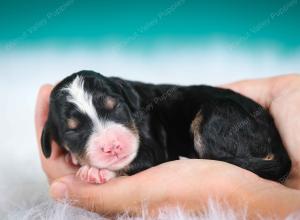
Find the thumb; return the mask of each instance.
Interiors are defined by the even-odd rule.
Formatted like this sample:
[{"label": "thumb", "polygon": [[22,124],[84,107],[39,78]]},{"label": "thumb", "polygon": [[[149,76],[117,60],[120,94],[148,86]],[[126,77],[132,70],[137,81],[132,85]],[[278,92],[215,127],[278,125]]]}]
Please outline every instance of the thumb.
[{"label": "thumb", "polygon": [[109,215],[118,213],[123,212],[136,213],[140,208],[138,197],[137,189],[134,185],[134,182],[130,180],[130,177],[119,177],[101,185],[92,184],[86,183],[80,180],[74,175],[69,175],[61,178],[53,182],[50,187],[50,195],[55,199],[60,201],[65,200],[69,201],[73,205],[95,212]]}]

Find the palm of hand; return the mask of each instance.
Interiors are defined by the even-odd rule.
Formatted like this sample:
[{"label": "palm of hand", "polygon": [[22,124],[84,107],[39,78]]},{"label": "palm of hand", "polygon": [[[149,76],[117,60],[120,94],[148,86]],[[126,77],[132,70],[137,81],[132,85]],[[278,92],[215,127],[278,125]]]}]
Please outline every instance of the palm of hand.
[{"label": "palm of hand", "polygon": [[292,161],[292,169],[288,178],[284,184],[290,187],[300,189],[300,152],[299,148],[300,144],[300,136],[297,134],[300,128],[299,106],[300,107],[300,75],[288,75],[284,76],[257,80],[239,82],[226,86],[249,97],[260,103],[262,105],[269,110],[274,119],[277,129],[278,129],[284,145],[286,148]]},{"label": "palm of hand", "polygon": [[276,125],[281,135],[284,144],[291,158],[292,162],[292,169],[288,179],[285,184],[290,187],[300,189],[300,137],[298,133],[300,129],[300,119],[299,115],[300,99],[300,82],[296,76],[295,80],[288,82],[283,89],[282,87],[281,93],[278,97],[273,99],[270,106],[270,110],[275,119]]}]

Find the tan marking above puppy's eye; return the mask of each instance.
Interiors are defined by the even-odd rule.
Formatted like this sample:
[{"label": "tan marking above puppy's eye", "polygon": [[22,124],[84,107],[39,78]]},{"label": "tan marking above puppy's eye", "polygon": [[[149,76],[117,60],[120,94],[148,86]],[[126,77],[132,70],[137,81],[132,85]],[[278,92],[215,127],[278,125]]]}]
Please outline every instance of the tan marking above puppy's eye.
[{"label": "tan marking above puppy's eye", "polygon": [[111,110],[116,106],[116,99],[115,99],[111,97],[106,97],[104,101],[104,106],[106,109]]},{"label": "tan marking above puppy's eye", "polygon": [[191,124],[191,126],[190,128],[192,133],[194,137],[194,145],[195,149],[198,153],[200,157],[202,157],[205,151],[202,139],[201,130],[202,123],[203,119],[203,116],[200,110],[196,115]]},{"label": "tan marking above puppy's eye", "polygon": [[67,120],[67,125],[69,129],[76,129],[78,127],[79,123],[79,121],[78,120],[74,118],[71,118]]},{"label": "tan marking above puppy's eye", "polygon": [[273,160],[274,158],[274,154],[270,153],[264,158],[262,159],[265,160]]}]

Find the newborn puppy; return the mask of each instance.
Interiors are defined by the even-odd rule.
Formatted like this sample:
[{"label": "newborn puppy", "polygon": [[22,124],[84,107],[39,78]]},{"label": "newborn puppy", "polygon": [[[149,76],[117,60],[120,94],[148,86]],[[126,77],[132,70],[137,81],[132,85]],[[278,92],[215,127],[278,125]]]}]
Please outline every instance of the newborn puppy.
[{"label": "newborn puppy", "polygon": [[48,158],[51,154],[51,140],[55,140],[59,146],[70,153],[73,163],[81,166],[77,174],[82,180],[92,183],[103,183],[116,176],[123,175],[130,175],[167,161],[176,160],[181,156],[191,158],[195,158],[219,160],[234,164],[251,171],[264,178],[278,180],[289,172],[291,163],[272,119],[268,112],[255,102],[241,95],[230,90],[201,85],[195,86],[157,85],[125,80],[114,77],[105,77],[98,73],[90,71],[81,71],[66,78],[55,86],[51,94],[48,119],[43,130],[41,141],[43,153]]}]

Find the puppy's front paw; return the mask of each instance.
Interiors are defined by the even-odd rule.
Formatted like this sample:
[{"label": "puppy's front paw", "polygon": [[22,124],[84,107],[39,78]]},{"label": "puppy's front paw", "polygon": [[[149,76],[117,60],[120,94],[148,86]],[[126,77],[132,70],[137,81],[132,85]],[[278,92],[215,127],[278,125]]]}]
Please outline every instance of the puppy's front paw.
[{"label": "puppy's front paw", "polygon": [[77,171],[76,176],[80,178],[83,181],[90,183],[98,184],[102,184],[115,177],[116,176],[115,172],[105,169],[99,169],[98,169],[87,165],[83,166]]}]

